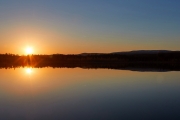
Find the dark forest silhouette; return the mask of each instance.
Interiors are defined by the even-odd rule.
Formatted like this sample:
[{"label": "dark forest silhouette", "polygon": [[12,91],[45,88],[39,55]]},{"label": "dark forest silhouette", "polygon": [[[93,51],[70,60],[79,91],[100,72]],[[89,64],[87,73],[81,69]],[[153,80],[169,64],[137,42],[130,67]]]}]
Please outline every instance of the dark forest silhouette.
[{"label": "dark forest silhouette", "polygon": [[168,52],[139,53],[133,53],[129,52],[125,53],[119,53],[99,54],[95,54],[90,53],[84,54],[72,54],[66,55],[62,54],[44,55],[23,55],[23,56],[11,54],[0,54],[0,68],[9,68],[28,67],[40,68],[44,67],[63,68],[63,67],[72,68],[78,67],[83,68],[98,68],[119,69],[135,70],[142,71],[144,70],[149,71],[171,71],[169,70],[179,71],[180,69],[180,52],[178,51],[170,51]]}]

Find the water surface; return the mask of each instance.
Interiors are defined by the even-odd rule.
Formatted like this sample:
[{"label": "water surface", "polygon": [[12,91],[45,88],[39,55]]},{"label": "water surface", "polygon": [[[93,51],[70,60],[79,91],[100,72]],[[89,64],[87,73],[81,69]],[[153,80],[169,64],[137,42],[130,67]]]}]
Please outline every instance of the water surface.
[{"label": "water surface", "polygon": [[122,119],[126,120],[131,119],[140,119],[144,120],[161,119],[180,119],[179,110],[180,112],[180,78],[179,76],[180,72],[142,72],[123,70],[102,69],[60,68],[53,69],[53,68],[18,68],[14,69],[0,69],[0,119],[4,120],[15,119],[40,120],[38,119],[49,120],[60,120],[58,119],[67,120],[118,120]]}]

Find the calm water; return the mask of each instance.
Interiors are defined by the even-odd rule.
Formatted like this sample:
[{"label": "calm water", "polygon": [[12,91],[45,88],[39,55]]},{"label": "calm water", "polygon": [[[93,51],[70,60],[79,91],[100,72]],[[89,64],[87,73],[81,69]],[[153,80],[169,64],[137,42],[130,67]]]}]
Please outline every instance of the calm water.
[{"label": "calm water", "polygon": [[85,69],[77,68],[73,69],[63,68],[58,69],[48,68],[37,69],[21,68],[14,69],[0,69],[0,120],[41,120],[112,120],[129,120],[135,119],[139,120],[170,119],[168,120],[180,119],[180,72],[138,72],[118,70],[102,69]]}]

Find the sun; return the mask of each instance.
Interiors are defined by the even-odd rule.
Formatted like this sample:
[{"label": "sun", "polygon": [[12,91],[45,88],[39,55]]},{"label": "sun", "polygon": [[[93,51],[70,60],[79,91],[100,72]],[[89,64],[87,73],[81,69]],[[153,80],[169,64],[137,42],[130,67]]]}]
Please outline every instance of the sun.
[{"label": "sun", "polygon": [[32,54],[33,52],[33,48],[31,47],[27,47],[26,50],[26,54]]}]

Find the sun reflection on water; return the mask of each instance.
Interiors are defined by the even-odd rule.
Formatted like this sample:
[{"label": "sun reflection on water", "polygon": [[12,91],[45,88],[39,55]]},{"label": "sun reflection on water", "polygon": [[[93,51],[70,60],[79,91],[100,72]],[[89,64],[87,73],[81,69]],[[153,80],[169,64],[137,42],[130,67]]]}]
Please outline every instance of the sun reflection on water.
[{"label": "sun reflection on water", "polygon": [[26,68],[25,70],[27,74],[31,75],[33,71],[32,68]]}]

